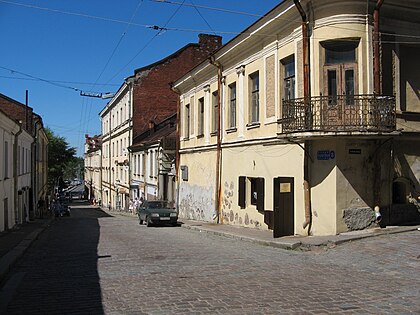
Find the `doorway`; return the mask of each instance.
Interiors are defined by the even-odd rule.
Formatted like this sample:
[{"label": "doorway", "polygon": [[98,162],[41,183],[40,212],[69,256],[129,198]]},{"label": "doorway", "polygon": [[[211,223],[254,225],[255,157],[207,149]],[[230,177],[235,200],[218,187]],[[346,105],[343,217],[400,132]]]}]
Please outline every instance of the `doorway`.
[{"label": "doorway", "polygon": [[274,215],[273,236],[274,238],[291,235],[294,235],[294,177],[279,177],[274,179],[274,194],[273,192],[274,200]]}]

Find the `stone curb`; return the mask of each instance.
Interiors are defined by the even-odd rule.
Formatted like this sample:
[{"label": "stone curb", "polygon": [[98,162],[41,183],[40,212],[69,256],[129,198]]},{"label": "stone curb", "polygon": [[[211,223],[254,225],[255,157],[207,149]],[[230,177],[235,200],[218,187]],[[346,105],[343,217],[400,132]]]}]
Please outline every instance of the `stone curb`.
[{"label": "stone curb", "polygon": [[[297,250],[302,249],[309,250],[312,248],[316,248],[327,247],[333,245],[339,245],[344,243],[363,239],[378,236],[394,234],[401,233],[418,230],[419,226],[401,227],[393,229],[385,230],[380,230],[377,232],[372,232],[361,235],[341,235],[342,239],[328,240],[314,244],[297,241],[290,240],[286,241],[270,241],[262,240],[251,237],[236,234],[208,229],[202,226],[194,226],[183,224],[182,223],[181,227],[188,229],[212,234],[254,243],[266,246],[269,246],[289,250]],[[331,236],[334,237],[339,237],[341,236]]]},{"label": "stone curb", "polygon": [[330,242],[336,245],[337,245],[355,240],[359,240],[367,238],[385,235],[395,234],[418,230],[419,226],[407,226],[409,227],[404,227],[392,228],[388,230],[384,229],[380,230],[377,232],[373,232],[367,233],[364,235],[360,235],[348,237],[344,238],[340,240],[340,239]]},{"label": "stone curb", "polygon": [[29,234],[16,246],[10,251],[2,257],[0,259],[0,283],[5,279],[7,275],[10,270],[15,264],[23,255],[29,247],[39,236],[52,221],[49,221],[45,223],[39,228],[38,228]]},{"label": "stone curb", "polygon": [[[332,235],[330,239],[318,242],[309,242],[287,239],[289,240],[284,240],[270,241],[223,231],[214,230],[201,225],[191,225],[183,223],[181,227],[192,230],[229,238],[236,239],[262,245],[289,250],[309,250],[312,248],[319,248],[339,245],[348,242],[355,241],[377,236],[400,233],[417,230],[420,226],[408,226],[391,228],[368,232],[364,234],[348,235],[340,234],[342,235]],[[100,209],[109,214],[118,215],[134,218],[138,216],[128,212],[110,211],[107,209],[100,207]]]},{"label": "stone curb", "polygon": [[225,237],[230,238],[238,239],[239,240],[246,241],[262,245],[267,246],[290,250],[295,250],[303,244],[299,241],[270,241],[262,240],[251,237],[239,235],[231,233],[212,230],[201,226],[194,226],[183,224],[180,226],[187,229],[198,231]]}]

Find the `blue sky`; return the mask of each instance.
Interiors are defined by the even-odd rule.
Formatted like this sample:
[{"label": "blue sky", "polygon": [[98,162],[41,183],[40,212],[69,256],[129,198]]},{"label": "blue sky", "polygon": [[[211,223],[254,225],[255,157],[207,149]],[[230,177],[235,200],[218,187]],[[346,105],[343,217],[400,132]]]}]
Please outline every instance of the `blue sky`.
[{"label": "blue sky", "polygon": [[[115,92],[122,83],[124,78],[133,74],[134,69],[142,67],[161,59],[189,43],[198,41],[198,33],[215,33],[222,36],[225,43],[278,4],[281,0],[222,0],[176,0],[164,3],[154,0],[125,0],[121,1],[97,0],[63,0],[59,1],[37,0],[0,0],[0,31],[2,42],[0,53],[0,92],[25,104],[25,91],[29,90],[29,105],[37,113],[43,117],[44,125],[51,128],[57,135],[65,137],[70,145],[77,148],[78,155],[83,156],[84,133],[91,135],[100,134],[100,122],[98,114],[108,100],[80,96],[80,91],[105,92]],[[160,32],[147,27],[154,25],[175,29]],[[203,7],[216,8],[235,12],[225,12],[221,10],[211,10]]]}]

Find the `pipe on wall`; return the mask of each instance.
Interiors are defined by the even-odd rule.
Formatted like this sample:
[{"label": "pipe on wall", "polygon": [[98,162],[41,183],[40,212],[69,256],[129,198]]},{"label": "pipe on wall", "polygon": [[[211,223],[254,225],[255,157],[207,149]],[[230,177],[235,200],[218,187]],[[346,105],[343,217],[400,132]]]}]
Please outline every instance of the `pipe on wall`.
[{"label": "pipe on wall", "polygon": [[[299,0],[294,0],[294,3],[301,16],[302,20],[302,51],[303,66],[304,100],[306,112],[310,112],[309,109],[310,104],[309,100],[310,94],[310,81],[309,48],[308,19],[305,12],[300,3]],[[304,180],[303,184],[304,188],[304,197],[305,219],[303,223],[303,227],[304,229],[308,227],[308,235],[310,235],[311,224],[312,220],[311,207],[310,188],[310,179],[309,160],[308,155],[305,151],[304,160]],[[309,146],[309,141],[305,141],[305,148]],[[310,123],[308,119],[307,124]]]},{"label": "pipe on wall", "polygon": [[380,53],[379,30],[379,11],[383,3],[383,0],[377,0],[377,2],[374,9],[373,16],[373,22],[374,26],[373,35],[374,60],[374,65],[373,63],[374,71],[374,91],[375,95],[380,95],[381,93],[381,88],[380,65]]},{"label": "pipe on wall", "polygon": [[222,70],[222,66],[220,62],[216,61],[212,54],[209,58],[210,63],[217,68],[218,98],[217,100],[218,104],[218,115],[217,120],[218,118],[217,133],[217,146],[216,151],[217,149],[216,164],[216,178],[215,201],[215,213],[217,216],[217,223],[223,223],[223,217],[221,214],[221,206],[220,208],[221,202],[221,154],[222,156],[221,147],[221,90]]}]

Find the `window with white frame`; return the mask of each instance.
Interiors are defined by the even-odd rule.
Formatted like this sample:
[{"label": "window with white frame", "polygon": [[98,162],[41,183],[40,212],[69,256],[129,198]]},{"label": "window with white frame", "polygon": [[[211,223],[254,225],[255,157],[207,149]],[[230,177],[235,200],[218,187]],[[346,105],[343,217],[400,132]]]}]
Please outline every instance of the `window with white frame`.
[{"label": "window with white frame", "polygon": [[184,123],[185,125],[184,134],[184,138],[187,138],[188,140],[190,133],[190,104],[186,104],[185,107]]},{"label": "window with white frame", "polygon": [[23,147],[21,147],[21,163],[20,167],[21,171],[21,174],[24,174],[25,158],[25,148]]},{"label": "window with white frame", "polygon": [[8,178],[9,176],[9,150],[8,141],[5,141],[4,144],[4,148],[3,153],[4,151],[4,157],[3,161],[4,165],[4,178]]},{"label": "window with white frame", "polygon": [[158,173],[159,157],[159,150],[156,150],[154,156],[154,176],[157,177]]},{"label": "window with white frame", "polygon": [[250,123],[254,123],[259,122],[259,71],[255,72],[249,76],[250,90],[250,110],[249,121]]},{"label": "window with white frame", "polygon": [[154,174],[153,173],[154,167],[153,169],[154,155],[154,151],[150,151],[149,158],[149,176],[152,177],[153,177]]},{"label": "window with white frame", "polygon": [[20,155],[20,147],[18,144],[17,153],[17,171],[19,176],[21,173],[21,167],[22,163],[20,159],[21,158]]},{"label": "window with white frame", "polygon": [[140,175],[143,176],[144,176],[145,171],[146,167],[145,165],[146,161],[145,162],[145,157],[144,150],[140,155]]},{"label": "window with white frame", "polygon": [[235,128],[236,126],[236,82],[235,82],[229,85],[229,128]]},{"label": "window with white frame", "polygon": [[218,91],[216,91],[212,93],[212,131],[213,133],[217,132],[218,128]]},{"label": "window with white frame", "polygon": [[200,98],[198,101],[198,136],[200,136],[204,135],[204,98]]}]

